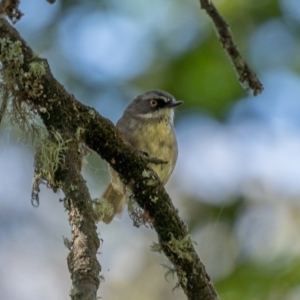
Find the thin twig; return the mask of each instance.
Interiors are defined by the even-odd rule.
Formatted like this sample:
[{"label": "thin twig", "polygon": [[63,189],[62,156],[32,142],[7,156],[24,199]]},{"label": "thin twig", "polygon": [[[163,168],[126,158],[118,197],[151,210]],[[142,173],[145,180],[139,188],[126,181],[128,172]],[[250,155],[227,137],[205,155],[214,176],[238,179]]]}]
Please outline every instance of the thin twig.
[{"label": "thin twig", "polygon": [[262,92],[264,88],[262,84],[256,75],[253,71],[248,65],[243,58],[234,42],[232,33],[231,32],[229,26],[217,9],[214,5],[211,0],[200,0],[201,8],[205,10],[215,24],[220,43],[227,53],[231,61],[238,76],[238,79],[243,87],[243,88],[252,90],[254,97]]},{"label": "thin twig", "polygon": [[3,0],[1,1],[0,2],[0,14],[6,14],[7,17],[14,23],[15,23],[21,19],[24,14],[22,12],[19,8],[20,1],[18,0]]},{"label": "thin twig", "polygon": [[[65,155],[65,169],[59,172],[61,182],[64,182],[62,189],[65,195],[66,206],[69,213],[69,220],[72,230],[72,241],[68,244],[70,251],[68,255],[67,261],[72,281],[72,288],[70,292],[71,300],[92,300],[96,299],[98,289],[100,282],[99,278],[101,267],[97,259],[97,253],[100,243],[97,233],[92,208],[92,203],[86,183],[80,173],[80,156],[78,152],[78,146],[77,141],[69,143]],[[65,136],[65,139],[69,138]]]}]

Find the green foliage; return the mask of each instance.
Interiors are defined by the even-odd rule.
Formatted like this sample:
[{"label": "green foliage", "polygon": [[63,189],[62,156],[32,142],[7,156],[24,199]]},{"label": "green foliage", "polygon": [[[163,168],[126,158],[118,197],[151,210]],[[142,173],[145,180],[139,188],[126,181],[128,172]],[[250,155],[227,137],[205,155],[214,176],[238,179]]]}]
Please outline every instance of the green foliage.
[{"label": "green foliage", "polygon": [[280,268],[280,263],[284,262],[284,258],[278,260],[278,264],[271,265],[267,266],[263,264],[260,265],[256,264],[242,264],[229,276],[227,278],[215,284],[221,299],[226,300],[237,300],[241,299],[246,300],[251,300],[255,299],[260,300],[267,300],[296,299],[298,298],[293,298],[293,294],[297,295],[297,291],[299,288],[300,264],[296,261],[290,261],[288,268],[285,262],[281,267]]},{"label": "green foliage", "polygon": [[193,107],[198,107],[220,117],[233,101],[244,93],[238,81],[235,73],[221,47],[217,44],[216,37],[213,37],[207,40],[201,46],[175,61],[171,67],[169,80],[172,82],[177,82],[174,92],[175,95],[180,94],[182,99],[188,99],[187,105]]}]

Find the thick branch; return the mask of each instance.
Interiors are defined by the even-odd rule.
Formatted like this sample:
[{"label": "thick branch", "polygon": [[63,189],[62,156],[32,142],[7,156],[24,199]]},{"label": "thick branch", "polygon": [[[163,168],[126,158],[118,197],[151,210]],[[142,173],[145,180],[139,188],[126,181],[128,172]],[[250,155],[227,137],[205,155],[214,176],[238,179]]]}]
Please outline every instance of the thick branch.
[{"label": "thick branch", "polygon": [[69,212],[69,220],[72,230],[72,241],[69,245],[70,252],[67,259],[72,281],[72,288],[70,294],[72,300],[95,300],[97,295],[97,290],[99,286],[99,276],[101,268],[96,256],[99,245],[99,239],[96,230],[90,196],[85,182],[80,173],[80,166],[81,160],[78,156],[78,143],[73,141],[68,143],[68,149],[65,154],[65,168],[59,172],[57,180],[63,182],[62,189],[65,195],[65,205]]},{"label": "thick branch", "polygon": [[[180,285],[189,299],[198,299],[213,300],[218,299],[216,292],[209,277],[194,248],[188,233],[186,224],[180,220],[179,216],[163,186],[154,172],[148,168],[148,162],[138,153],[125,144],[113,124],[108,120],[102,117],[93,109],[80,103],[69,94],[65,90],[53,77],[48,67],[46,73],[38,77],[28,75],[20,80],[16,77],[16,83],[18,87],[18,93],[12,93],[17,96],[19,101],[25,101],[31,105],[41,117],[48,130],[56,130],[60,132],[71,132],[74,138],[78,139],[78,134],[82,133],[81,138],[88,146],[108,162],[120,175],[125,184],[129,184],[136,200],[141,207],[146,210],[157,233],[161,249],[173,264],[178,276]],[[0,39],[5,38],[14,41],[21,41],[24,60],[21,67],[25,73],[29,72],[32,61],[45,64],[44,60],[35,58],[34,54],[27,44],[22,40],[17,31],[2,19],[0,23]],[[26,86],[36,86],[38,80],[38,85],[42,87],[39,93],[32,93],[24,88],[24,82],[30,76],[30,83],[26,82]],[[82,209],[80,204],[77,209]],[[90,218],[90,213],[85,217]]]},{"label": "thick branch", "polygon": [[[46,74],[46,66],[44,61],[39,59],[37,61],[34,54],[21,38],[16,30],[12,27],[4,19],[0,19],[0,58],[3,66],[1,71],[5,86],[4,88],[5,102],[10,95],[14,102],[13,107],[17,110],[16,115],[22,115],[23,120],[28,114],[28,108],[37,112],[41,110],[45,112],[42,117],[51,137],[53,131],[59,132],[66,142],[68,139],[67,150],[63,154],[64,158],[64,162],[56,173],[55,180],[62,189],[65,195],[65,203],[69,213],[69,220],[72,230],[72,241],[66,243],[70,251],[68,258],[68,266],[70,271],[72,282],[72,288],[70,292],[71,299],[76,300],[95,300],[99,283],[99,275],[101,268],[96,256],[99,245],[99,240],[96,229],[90,196],[85,182],[80,173],[81,160],[78,156],[78,141],[74,138],[74,134],[66,123],[64,126],[62,117],[66,117],[64,113],[60,114],[48,114],[44,108],[44,104],[48,107],[53,100],[55,109],[59,111],[59,107],[63,110],[67,107],[60,104],[60,99],[66,103],[67,100],[62,98],[72,99],[68,96],[61,86],[54,81],[50,73]],[[44,87],[50,87],[45,89],[48,93],[43,93]],[[24,102],[28,105],[22,108]],[[50,117],[47,123],[47,113]],[[43,72],[44,79],[41,78]],[[4,113],[6,109],[2,109]]]},{"label": "thick branch", "polygon": [[234,42],[232,34],[229,27],[227,23],[214,5],[211,0],[200,0],[201,8],[205,10],[215,24],[219,39],[220,42],[227,53],[237,73],[240,82],[245,90],[250,88],[253,92],[254,97],[259,94],[263,91],[263,86],[253,71],[248,65],[243,58]]}]

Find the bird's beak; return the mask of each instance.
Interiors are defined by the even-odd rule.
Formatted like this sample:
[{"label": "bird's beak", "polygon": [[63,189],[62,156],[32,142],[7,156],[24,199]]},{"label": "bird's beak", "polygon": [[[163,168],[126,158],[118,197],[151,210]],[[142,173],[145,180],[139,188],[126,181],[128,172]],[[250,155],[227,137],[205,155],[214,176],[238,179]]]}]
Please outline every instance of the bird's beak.
[{"label": "bird's beak", "polygon": [[183,101],[177,101],[175,100],[171,102],[167,105],[167,107],[172,108],[176,107],[184,103]]}]

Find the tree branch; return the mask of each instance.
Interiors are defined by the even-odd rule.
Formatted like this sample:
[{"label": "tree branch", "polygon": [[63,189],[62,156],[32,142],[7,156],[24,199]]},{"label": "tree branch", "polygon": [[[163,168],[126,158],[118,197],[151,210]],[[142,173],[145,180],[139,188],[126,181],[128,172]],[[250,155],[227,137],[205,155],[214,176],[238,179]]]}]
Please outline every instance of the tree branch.
[{"label": "tree branch", "polygon": [[[81,161],[78,152],[78,141],[75,137],[74,131],[75,125],[68,126],[69,110],[71,115],[77,112],[73,106],[72,96],[68,95],[61,85],[54,80],[45,61],[37,58],[16,30],[4,19],[0,18],[0,58],[2,65],[1,72],[4,90],[5,102],[9,96],[14,109],[13,116],[25,123],[27,118],[31,118],[30,111],[41,117],[49,133],[47,145],[43,150],[59,152],[59,160],[48,157],[49,162],[58,166],[54,175],[49,170],[47,177],[36,174],[33,187],[33,200],[38,200],[39,184],[47,179],[47,185],[52,187],[55,192],[60,187],[65,195],[64,203],[69,213],[69,220],[72,231],[72,241],[65,240],[65,244],[70,250],[67,261],[72,281],[72,287],[70,294],[72,300],[95,300],[100,281],[99,275],[101,268],[96,256],[99,245],[91,199],[85,182],[80,173]],[[47,163],[38,159],[36,154],[35,165],[37,174],[40,170],[40,166]],[[59,144],[53,137],[53,131],[59,136],[64,146],[58,151]],[[27,120],[29,124],[34,125],[31,120]],[[48,158],[43,155],[43,159]],[[45,144],[44,140],[40,142]]]},{"label": "tree branch", "polygon": [[63,182],[62,189],[65,195],[65,205],[69,212],[69,220],[72,230],[72,241],[69,245],[70,252],[67,259],[69,269],[72,281],[72,287],[70,294],[72,300],[92,300],[96,299],[98,286],[100,282],[99,277],[101,267],[97,259],[96,255],[100,244],[95,225],[91,199],[85,182],[80,173],[80,159],[78,153],[78,141],[68,142],[68,149],[65,154],[65,167],[57,176],[57,180]]},{"label": "tree branch", "polygon": [[248,65],[243,58],[234,42],[233,37],[228,24],[227,23],[214,5],[211,0],[200,0],[201,8],[205,10],[215,24],[219,39],[220,42],[227,53],[229,58],[231,61],[238,76],[238,78],[243,88],[248,89],[250,88],[253,92],[254,97],[255,96],[261,93],[264,89],[262,84],[259,80],[256,75],[253,71]]},{"label": "tree branch", "polygon": [[[25,102],[36,114],[40,116],[48,131],[54,130],[73,140],[70,144],[82,141],[109,163],[119,174],[125,184],[129,185],[138,204],[149,216],[149,220],[157,232],[159,244],[159,250],[163,251],[173,265],[178,277],[180,285],[189,299],[218,300],[217,294],[203,265],[194,248],[192,240],[189,236],[186,224],[179,218],[178,213],[157,176],[148,166],[148,162],[128,145],[124,143],[119,133],[111,122],[101,116],[94,109],[82,104],[69,94],[65,90],[53,77],[45,60],[35,57],[34,53],[17,32],[6,20],[0,18],[0,59],[3,65],[2,73],[5,73],[4,79],[11,81],[6,84],[10,89],[10,94],[14,96],[14,101]],[[98,245],[95,236],[95,226],[91,224],[92,210],[86,187],[81,190],[84,185],[79,173],[79,167],[73,167],[72,163],[77,163],[74,145],[67,151],[65,166],[56,172],[56,179],[63,181],[62,186],[67,199],[72,199],[70,211],[70,221],[76,228],[73,232],[73,246],[83,247],[76,244],[76,239],[84,243],[85,255],[90,258],[86,260],[85,270],[93,269],[92,274],[89,278],[89,283],[96,287],[95,276],[99,267],[95,262],[94,252]],[[81,258],[80,252],[72,251],[68,260],[72,279],[74,284],[83,291],[83,287],[77,284],[77,279],[81,277],[76,275],[75,260]],[[9,48],[21,50],[22,59],[18,59],[13,55],[5,56]],[[75,187],[70,178],[74,178],[76,190],[72,192]],[[82,223],[78,226],[78,218]]]}]

